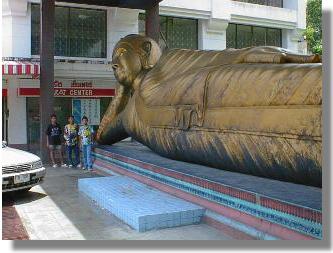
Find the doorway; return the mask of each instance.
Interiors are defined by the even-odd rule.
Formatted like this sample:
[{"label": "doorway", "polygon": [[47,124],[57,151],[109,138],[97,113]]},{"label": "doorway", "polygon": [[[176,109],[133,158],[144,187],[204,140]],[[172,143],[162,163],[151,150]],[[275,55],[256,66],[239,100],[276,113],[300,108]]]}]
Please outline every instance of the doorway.
[{"label": "doorway", "polygon": [[[27,97],[27,106],[26,104],[27,112],[27,134],[28,150],[33,153],[37,154],[39,153],[40,129],[40,124],[39,101],[39,97]],[[57,120],[63,130],[63,128],[67,122],[67,118],[71,113],[71,98],[65,98],[54,98],[54,112],[57,116]]]},{"label": "doorway", "polygon": [[8,105],[7,96],[2,96],[2,140],[8,142],[8,120],[9,114]]}]

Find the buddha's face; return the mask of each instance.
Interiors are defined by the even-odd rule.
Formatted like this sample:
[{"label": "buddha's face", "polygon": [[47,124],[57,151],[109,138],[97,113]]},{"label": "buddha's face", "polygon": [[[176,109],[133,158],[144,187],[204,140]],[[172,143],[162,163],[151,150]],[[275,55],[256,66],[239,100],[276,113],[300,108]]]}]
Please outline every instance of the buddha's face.
[{"label": "buddha's face", "polygon": [[131,85],[142,69],[142,65],[139,56],[133,49],[125,47],[121,47],[117,48],[113,55],[112,60],[112,68],[114,72],[114,74],[119,83],[125,86],[131,86]]}]

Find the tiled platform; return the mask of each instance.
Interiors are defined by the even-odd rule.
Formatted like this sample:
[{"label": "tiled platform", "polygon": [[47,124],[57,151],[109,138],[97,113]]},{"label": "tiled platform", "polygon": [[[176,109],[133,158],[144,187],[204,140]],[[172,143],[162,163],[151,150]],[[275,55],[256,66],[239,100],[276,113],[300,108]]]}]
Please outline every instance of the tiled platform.
[{"label": "tiled platform", "polygon": [[111,177],[104,177],[83,179],[79,179],[78,184],[79,191],[83,192],[100,206],[106,209],[138,231],[142,232],[154,229],[165,228],[195,224],[199,223],[203,215],[205,210],[199,206],[154,189],[127,177],[121,176],[113,176]]},{"label": "tiled platform", "polygon": [[[246,230],[253,228],[258,231],[262,231],[264,235],[282,239],[295,240],[317,238],[322,238],[321,189],[263,178],[220,170],[200,165],[177,161],[161,157],[141,144],[129,142],[122,142],[111,146],[99,146],[94,149],[95,162],[93,167],[97,170],[124,175],[135,179],[141,182],[178,197],[199,205],[219,215],[225,216],[222,220],[232,219],[247,226]],[[253,231],[252,235],[258,233]],[[207,216],[208,220],[212,218]]]},{"label": "tiled platform", "polygon": [[320,188],[302,185],[264,178],[221,170],[201,165],[178,161],[165,158],[160,156],[152,151],[148,148],[136,142],[121,142],[110,146],[102,146],[102,150],[107,150],[113,153],[121,155],[158,166],[181,173],[204,179],[221,184],[227,185],[236,189],[240,189],[244,191],[251,192],[289,203],[306,207],[317,210],[322,210],[322,192]]}]

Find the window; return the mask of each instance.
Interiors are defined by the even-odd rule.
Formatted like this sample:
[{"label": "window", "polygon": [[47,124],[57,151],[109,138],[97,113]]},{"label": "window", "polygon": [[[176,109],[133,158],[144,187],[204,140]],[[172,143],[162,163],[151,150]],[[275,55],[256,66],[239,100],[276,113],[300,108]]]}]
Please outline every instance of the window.
[{"label": "window", "polygon": [[255,4],[270,6],[283,8],[281,7],[283,7],[283,0],[234,0],[234,1],[250,3]]},{"label": "window", "polygon": [[241,25],[237,25],[236,35],[237,37],[237,47],[239,48],[250,47],[252,44],[252,28],[251,26]]},{"label": "window", "polygon": [[282,33],[281,29],[269,28],[254,26],[235,24],[229,24],[227,30],[227,48],[241,48],[253,46],[275,46],[282,47],[282,38],[281,33]]},{"label": "window", "polygon": [[237,39],[236,32],[236,25],[234,24],[229,24],[227,30],[226,37],[227,41],[226,44],[227,48],[237,48],[236,37]]},{"label": "window", "polygon": [[[97,58],[106,58],[106,10],[101,10],[77,8],[56,6],[55,11],[55,34],[54,43],[56,56],[82,57]],[[32,55],[39,55],[40,31],[40,6],[37,4],[31,4],[32,20],[32,28],[31,47]]]},{"label": "window", "polygon": [[[259,46],[266,45],[266,28],[260,27],[253,27],[253,38],[252,45],[255,46]],[[275,28],[274,30],[276,30]],[[269,42],[268,44],[270,44]]]},{"label": "window", "polygon": [[[160,30],[162,35],[160,37],[160,42],[163,42],[165,38],[167,44],[169,48],[179,48],[198,49],[198,23],[196,19],[179,18],[166,16],[160,16]],[[145,35],[145,14],[139,14],[139,33]]]},{"label": "window", "polygon": [[266,41],[267,45],[273,45],[273,46],[277,45],[281,46],[281,31],[277,29],[267,29],[267,39]]}]

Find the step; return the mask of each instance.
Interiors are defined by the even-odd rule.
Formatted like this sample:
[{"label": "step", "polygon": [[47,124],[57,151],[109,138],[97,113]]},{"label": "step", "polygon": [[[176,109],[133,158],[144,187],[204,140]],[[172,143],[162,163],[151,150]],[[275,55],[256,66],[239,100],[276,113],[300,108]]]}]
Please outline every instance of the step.
[{"label": "step", "polygon": [[94,201],[98,205],[107,210],[139,232],[144,232],[149,230],[167,228],[195,224],[200,223],[201,219],[204,215],[205,209],[199,206],[150,187],[131,178],[123,176],[113,176],[109,177],[87,178],[78,180],[78,185],[79,191],[83,193]]}]

